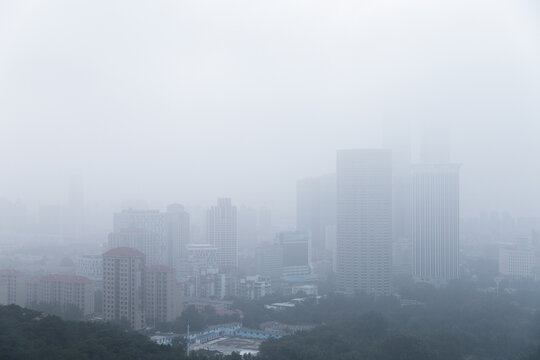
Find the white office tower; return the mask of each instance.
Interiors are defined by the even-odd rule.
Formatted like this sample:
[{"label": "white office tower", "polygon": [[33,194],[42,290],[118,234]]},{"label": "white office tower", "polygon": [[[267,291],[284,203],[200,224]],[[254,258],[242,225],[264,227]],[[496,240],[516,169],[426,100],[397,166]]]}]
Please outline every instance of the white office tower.
[{"label": "white office tower", "polygon": [[356,292],[360,291],[375,294],[389,294],[391,290],[392,232],[392,161],[391,150],[342,150],[337,153],[337,259],[337,284],[338,290],[348,292]]},{"label": "white office tower", "polygon": [[237,225],[237,211],[236,207],[231,205],[231,199],[225,198],[219,198],[217,205],[210,208],[207,214],[207,242],[217,248],[217,262],[219,267],[225,269],[235,269],[238,265],[238,248]]},{"label": "white office tower", "polygon": [[411,225],[412,255],[412,273],[416,281],[426,281],[439,286],[459,277],[459,165],[455,164],[445,163],[443,164],[425,164],[414,166],[412,170],[411,183]]}]

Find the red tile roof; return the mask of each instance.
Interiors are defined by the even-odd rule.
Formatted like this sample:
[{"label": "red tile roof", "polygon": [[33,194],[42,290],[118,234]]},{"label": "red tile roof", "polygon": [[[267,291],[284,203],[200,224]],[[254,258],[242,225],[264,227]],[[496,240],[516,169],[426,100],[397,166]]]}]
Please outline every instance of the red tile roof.
[{"label": "red tile roof", "polygon": [[103,256],[120,257],[145,257],[144,253],[141,252],[135,249],[126,247],[117,247],[119,248],[115,248],[111,249],[103,254]]}]

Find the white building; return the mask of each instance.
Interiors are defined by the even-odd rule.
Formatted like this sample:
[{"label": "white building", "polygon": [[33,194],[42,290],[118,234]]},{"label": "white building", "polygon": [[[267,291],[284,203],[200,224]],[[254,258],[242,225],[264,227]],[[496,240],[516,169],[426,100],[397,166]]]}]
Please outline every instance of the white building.
[{"label": "white building", "polygon": [[217,205],[210,208],[207,214],[207,242],[217,248],[217,257],[218,265],[222,268],[237,268],[238,264],[238,247],[237,224],[237,208],[231,204],[231,199],[222,198],[218,200]]},{"label": "white building", "polygon": [[348,292],[362,291],[377,294],[389,294],[391,290],[392,243],[392,156],[389,150],[343,150],[337,152],[337,254],[337,272],[336,277],[338,290]]},{"label": "white building", "polygon": [[412,273],[415,280],[429,282],[438,285],[446,283],[450,280],[459,278],[459,164],[424,164],[413,167],[411,179],[411,225],[410,229],[412,244]]}]

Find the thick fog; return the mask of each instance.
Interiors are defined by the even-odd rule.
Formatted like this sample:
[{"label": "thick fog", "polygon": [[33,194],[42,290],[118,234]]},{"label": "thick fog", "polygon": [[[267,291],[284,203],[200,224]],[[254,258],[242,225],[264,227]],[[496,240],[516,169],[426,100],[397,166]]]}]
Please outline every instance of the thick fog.
[{"label": "thick fog", "polygon": [[103,217],[108,220],[124,200],[145,200],[153,207],[163,208],[167,203],[180,202],[192,209],[204,209],[221,196],[232,197],[234,204],[270,208],[275,222],[286,227],[295,223],[296,180],[334,172],[337,149],[378,147],[409,141],[413,162],[418,158],[423,137],[442,132],[448,135],[452,161],[461,164],[461,211],[463,216],[502,210],[519,216],[540,216],[540,140],[540,4],[536,1],[463,0],[439,2],[415,0],[403,1],[319,1],[308,0],[238,1],[18,1],[0,0],[0,197],[25,202],[29,207],[66,202],[70,177],[83,177],[86,207],[107,210]]}]

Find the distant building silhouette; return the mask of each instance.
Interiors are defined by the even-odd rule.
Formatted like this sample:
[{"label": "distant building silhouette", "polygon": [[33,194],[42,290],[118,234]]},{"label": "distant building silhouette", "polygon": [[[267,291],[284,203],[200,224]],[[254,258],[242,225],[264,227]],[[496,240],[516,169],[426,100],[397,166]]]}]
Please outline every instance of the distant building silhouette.
[{"label": "distant building silhouette", "polygon": [[237,208],[231,204],[231,199],[225,198],[219,198],[216,206],[212,206],[207,213],[207,242],[217,248],[217,259],[218,265],[222,268],[232,268],[236,269],[238,265],[238,246],[237,223]]},{"label": "distant building silhouette", "polygon": [[412,171],[411,186],[411,229],[412,251],[412,274],[417,281],[425,281],[440,285],[459,277],[459,165],[446,163],[447,164],[425,164],[414,166]]},{"label": "distant building silhouette", "polygon": [[360,291],[377,294],[389,294],[391,290],[392,230],[392,161],[391,150],[342,150],[337,152],[337,286],[338,290],[348,292]]}]

